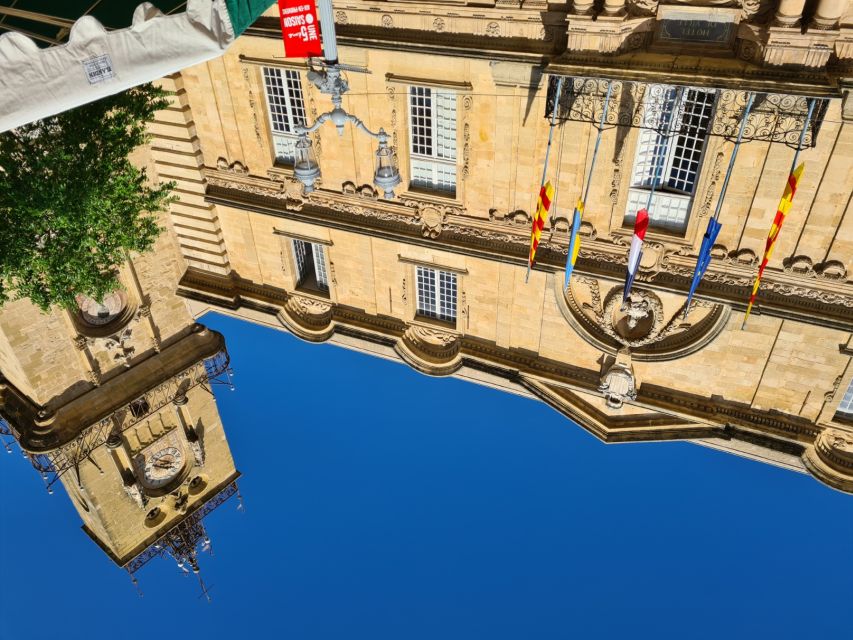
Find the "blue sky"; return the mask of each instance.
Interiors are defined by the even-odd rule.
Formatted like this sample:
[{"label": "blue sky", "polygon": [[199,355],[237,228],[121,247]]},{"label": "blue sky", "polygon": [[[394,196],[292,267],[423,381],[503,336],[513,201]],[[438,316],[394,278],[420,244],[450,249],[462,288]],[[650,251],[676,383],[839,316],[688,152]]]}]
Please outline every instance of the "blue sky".
[{"label": "blue sky", "polygon": [[201,638],[393,639],[710,638],[848,638],[853,628],[853,499],[801,475],[686,443],[604,445],[541,403],[459,381],[425,377],[404,366],[327,345],[307,345],[287,334],[211,314],[203,322],[225,334],[235,372],[236,391],[216,388],[221,413],[242,480],[246,512],[227,502],[207,519],[216,555],[201,562],[214,602],[198,598],[198,587],[167,560],[154,561],[139,573],[144,598],[81,531],[79,519],[62,491],[47,497],[39,477],[18,454],[0,457],[2,561],[0,568],[0,638],[139,639],[179,633]]}]

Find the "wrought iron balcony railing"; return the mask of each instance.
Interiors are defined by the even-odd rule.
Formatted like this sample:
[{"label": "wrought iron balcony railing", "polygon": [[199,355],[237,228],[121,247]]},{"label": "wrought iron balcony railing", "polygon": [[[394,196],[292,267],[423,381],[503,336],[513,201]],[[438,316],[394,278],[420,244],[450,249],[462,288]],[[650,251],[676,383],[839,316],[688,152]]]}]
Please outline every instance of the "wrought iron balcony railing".
[{"label": "wrought iron balcony railing", "polygon": [[[604,126],[643,127],[649,122],[661,121],[660,116],[649,111],[661,109],[666,101],[649,99],[648,92],[664,92],[666,85],[588,77],[564,77],[557,115],[557,120],[586,122],[598,125],[606,101],[608,82],[613,84]],[[808,97],[775,93],[758,93],[749,115],[743,137],[743,141],[762,141],[796,146],[808,113]],[[732,89],[722,88],[716,90],[714,114],[708,134],[735,139],[748,99],[748,92]],[[829,99],[819,98],[803,143],[808,146],[814,146],[829,103]],[[556,97],[556,76],[550,76],[545,114],[550,119]],[[673,130],[669,135],[679,135],[680,130]],[[702,85],[703,91],[714,88]]]}]

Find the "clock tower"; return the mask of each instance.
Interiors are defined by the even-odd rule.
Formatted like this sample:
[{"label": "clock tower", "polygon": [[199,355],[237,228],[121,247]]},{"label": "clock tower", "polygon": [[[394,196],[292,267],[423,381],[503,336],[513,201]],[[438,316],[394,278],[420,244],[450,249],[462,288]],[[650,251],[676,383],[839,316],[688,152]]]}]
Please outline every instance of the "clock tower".
[{"label": "clock tower", "polygon": [[229,358],[221,335],[194,322],[175,290],[183,265],[168,232],[162,234],[152,252],[131,258],[121,268],[121,288],[100,302],[80,296],[76,310],[55,309],[43,314],[27,300],[12,301],[0,308],[0,432],[14,437],[51,492],[61,484],[81,517],[85,533],[118,565],[133,573],[154,557],[170,555],[185,572],[198,571],[198,553],[211,546],[202,518],[237,492],[238,477],[213,394],[213,384],[230,384]]}]

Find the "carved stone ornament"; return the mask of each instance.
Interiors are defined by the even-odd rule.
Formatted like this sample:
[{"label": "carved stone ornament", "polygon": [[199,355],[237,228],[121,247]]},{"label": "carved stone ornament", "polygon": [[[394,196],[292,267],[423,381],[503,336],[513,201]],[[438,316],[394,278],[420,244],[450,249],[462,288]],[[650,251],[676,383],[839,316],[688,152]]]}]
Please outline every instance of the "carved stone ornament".
[{"label": "carved stone ornament", "polygon": [[286,209],[292,211],[301,211],[304,201],[301,195],[296,196],[296,191],[301,191],[301,185],[292,188],[290,184],[296,181],[287,178],[272,180],[263,186],[235,180],[229,180],[211,176],[207,179],[209,186],[240,191],[250,194],[282,200]]},{"label": "carved stone ornament", "polygon": [[441,234],[447,224],[447,215],[462,215],[462,210],[456,207],[436,203],[429,201],[412,198],[403,198],[402,202],[406,207],[410,207],[416,209],[416,214],[412,222],[421,226],[421,232],[424,237],[435,239]]},{"label": "carved stone ornament", "polygon": [[828,280],[846,280],[847,272],[845,265],[841,262],[836,260],[829,260],[822,263],[814,264],[812,260],[807,256],[801,255],[797,255],[783,260],[783,268],[786,273],[792,273],[797,275]]},{"label": "carved stone ornament", "polygon": [[130,361],[135,353],[135,349],[130,343],[132,336],[133,328],[127,327],[121,333],[108,337],[104,339],[104,345],[114,360],[119,363],[128,368],[130,367]]},{"label": "carved stone ornament", "polygon": [[504,213],[494,208],[489,210],[489,215],[490,221],[509,226],[513,226],[521,228],[529,227],[532,222],[531,216],[525,211],[520,209]]},{"label": "carved stone ornament", "polygon": [[312,342],[322,342],[328,339],[334,331],[332,320],[333,305],[327,301],[311,297],[299,295],[291,295],[279,316],[283,324],[299,337]]},{"label": "carved stone ornament", "polygon": [[834,380],[832,389],[824,395],[825,402],[830,402],[833,400],[842,380],[842,375],[838,375]]},{"label": "carved stone ornament", "polygon": [[485,32],[487,36],[492,37],[500,37],[501,33],[500,27],[499,23],[493,21],[488,23],[486,27],[486,31]]},{"label": "carved stone ornament", "polygon": [[461,366],[460,345],[460,340],[457,334],[437,328],[415,324],[407,329],[397,345],[396,350],[404,360],[417,370],[432,375],[447,375],[453,372]]},{"label": "carved stone ornament", "polygon": [[658,0],[628,0],[628,8],[630,15],[639,16],[654,16],[657,12],[659,3]]},{"label": "carved stone ornament", "polygon": [[392,16],[386,14],[382,16],[381,21],[382,26],[386,28],[393,28],[394,25]]},{"label": "carved stone ornament", "polygon": [[189,440],[189,445],[191,450],[193,454],[194,459],[197,466],[202,467],[205,461],[205,456],[203,447],[201,442],[198,437]]},{"label": "carved stone ornament", "polygon": [[[623,301],[623,286],[580,274],[572,278],[570,287],[562,296],[558,296],[558,306],[574,330],[590,344],[611,354],[625,348],[630,348],[635,359],[657,361],[679,358],[700,349],[716,337],[723,329],[731,310],[723,305],[695,299],[688,320],[684,320],[685,305],[683,297],[663,294],[665,301],[656,293],[635,285],[627,299]],[[610,289],[602,297],[601,286],[606,286]]]},{"label": "carved stone ornament", "polygon": [[636,383],[633,368],[631,362],[631,354],[629,349],[623,348],[617,354],[615,360],[607,369],[601,378],[599,389],[603,394],[607,404],[610,408],[617,409],[621,408],[625,401],[632,401],[636,399],[637,395]]},{"label": "carved stone ornament", "polygon": [[446,24],[443,18],[437,17],[439,18],[435,18],[432,25],[434,30],[439,33],[445,31]]},{"label": "carved stone ornament", "polygon": [[257,105],[253,88],[253,84],[251,81],[248,66],[243,65],[242,69],[242,73],[244,84],[247,88],[248,101],[252,115],[252,119],[256,142],[259,147],[263,147],[263,142],[261,134]]},{"label": "carved stone ornament", "polygon": [[429,206],[425,206],[419,209],[416,221],[420,223],[422,228],[422,236],[434,239],[441,234],[446,217],[444,213],[436,207]]},{"label": "carved stone ornament", "polygon": [[835,428],[830,428],[823,431],[816,439],[814,445],[807,450],[803,457],[803,461],[810,472],[821,481],[835,488],[853,494],[853,432]]},{"label": "carved stone ornament", "polygon": [[227,159],[223,157],[219,157],[217,160],[217,170],[243,175],[248,174],[248,167],[239,161],[234,161],[229,163]]},{"label": "carved stone ornament", "polygon": [[288,304],[289,308],[301,316],[307,318],[312,318],[325,316],[331,312],[332,306],[330,303],[313,298],[298,296],[292,296]]},{"label": "carved stone ornament", "polygon": [[148,502],[148,498],[140,489],[138,483],[134,480],[123,485],[126,493],[131,499],[140,509],[144,509]]},{"label": "carved stone ornament", "polygon": [[763,22],[771,16],[777,3],[773,0],[743,0],[740,4],[742,9],[741,14],[741,21],[744,22],[748,21]]}]

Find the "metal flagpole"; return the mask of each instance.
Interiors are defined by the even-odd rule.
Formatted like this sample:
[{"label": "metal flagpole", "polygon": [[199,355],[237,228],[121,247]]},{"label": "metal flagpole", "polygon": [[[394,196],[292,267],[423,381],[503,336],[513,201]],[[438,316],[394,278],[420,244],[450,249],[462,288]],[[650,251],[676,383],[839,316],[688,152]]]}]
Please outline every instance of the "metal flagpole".
[{"label": "metal flagpole", "polygon": [[[540,195],[545,184],[550,152],[552,144],[554,130],[556,122],[556,116],[560,101],[563,81],[563,77],[559,75],[552,114],[548,140],[540,188]],[[528,282],[531,266],[531,261],[529,258],[526,272],[525,283]],[[533,223],[535,224],[536,218],[534,217]],[[532,245],[532,237],[531,239],[531,247]]]},{"label": "metal flagpole", "polygon": [[[657,174],[658,168],[654,165],[651,186],[645,209],[650,221],[650,213],[653,197],[657,182]],[[639,269],[639,265],[642,262],[644,242],[640,245],[637,263],[637,268],[634,275],[629,274],[629,282],[624,295],[623,296],[623,300],[627,299],[627,297],[633,284],[634,276]]]},{"label": "metal flagpole", "polygon": [[596,162],[597,154],[599,150],[604,124],[608,111],[612,88],[613,80],[608,80],[608,86],[599,126],[591,164],[588,173],[583,198],[582,200],[585,205],[590,187],[594,167]]},{"label": "metal flagpole", "polygon": [[[646,214],[651,222],[650,210],[651,210],[654,193],[657,185],[659,167],[662,175],[666,162],[666,156],[660,156],[657,152],[653,159],[651,185],[645,209]],[[632,274],[630,270],[630,262],[629,262],[625,288],[623,295],[623,302],[626,300],[632,288],[634,279],[636,274],[639,270],[643,255],[644,239],[639,246],[638,255],[635,272]],[[665,127],[666,133],[663,133],[663,127],[659,125],[655,128],[659,135],[669,138],[674,135],[673,131],[674,123],[677,119],[675,109],[673,109],[670,120]],[[683,101],[679,98],[684,94],[678,93],[679,101],[683,107]],[[663,160],[662,166],[658,158]]]},{"label": "metal flagpole", "polygon": [[715,221],[719,219],[723,202],[726,194],[730,178],[740,146],[747,122],[749,116],[754,102],[755,94],[751,92],[744,112],[742,121],[732,154],[726,172],[719,199],[717,203],[713,218]]},{"label": "metal flagpole", "polygon": [[[797,161],[802,150],[805,136],[812,118],[816,102],[816,98],[812,98],[809,102],[808,112],[801,131],[796,150],[789,173],[789,181],[797,166]],[[747,311],[741,326],[741,330],[745,330],[754,298],[757,293],[760,286],[760,279],[762,275],[762,271],[768,257],[768,248],[765,248],[764,257],[760,264],[750,301],[747,307]],[[772,250],[776,240],[774,238],[771,243],[769,249]],[[777,236],[784,218],[784,214],[777,230]],[[793,198],[793,192],[790,197]]]},{"label": "metal flagpole", "polygon": [[685,307],[684,320],[687,320],[693,295],[710,261],[710,251],[719,233],[721,226],[718,221],[726,194],[727,189],[745,129],[754,101],[755,93],[750,92],[732,154],[727,169],[719,198],[716,206],[714,215],[709,222],[701,245],[696,267]]},{"label": "metal flagpole", "polygon": [[582,217],[590,188],[604,126],[609,107],[613,81],[609,79],[605,101],[603,106],[593,153],[582,197],[578,202],[574,210],[572,223],[569,230],[569,243],[566,262],[564,289],[568,289],[574,266],[574,260],[579,251],[580,241],[578,235]]},{"label": "metal flagpole", "polygon": [[557,167],[555,175],[554,194],[552,205],[553,210],[552,221],[557,212],[557,201],[559,190],[559,184],[562,162],[562,157],[564,146],[564,123],[561,121],[561,135],[559,141],[559,149],[557,161]]},{"label": "metal flagpole", "polygon": [[816,102],[816,98],[812,98],[809,103],[808,113],[803,125],[794,158],[792,161],[790,173],[793,173],[796,167],[798,158],[802,149],[805,137],[809,124],[811,121]]}]

